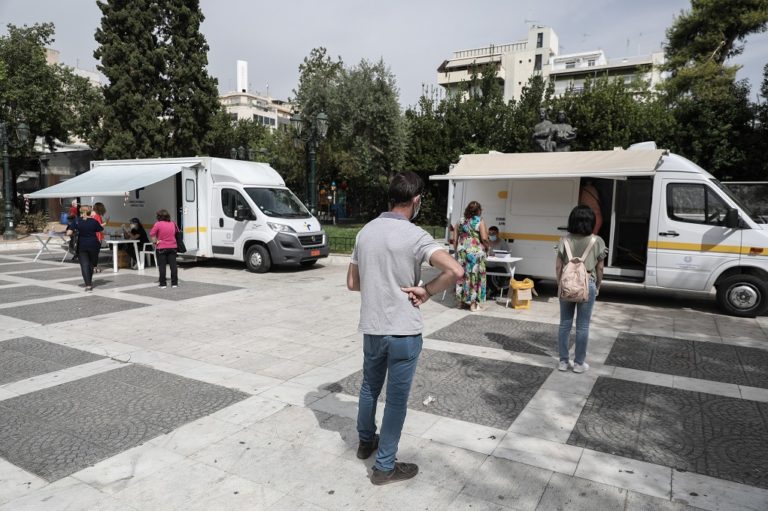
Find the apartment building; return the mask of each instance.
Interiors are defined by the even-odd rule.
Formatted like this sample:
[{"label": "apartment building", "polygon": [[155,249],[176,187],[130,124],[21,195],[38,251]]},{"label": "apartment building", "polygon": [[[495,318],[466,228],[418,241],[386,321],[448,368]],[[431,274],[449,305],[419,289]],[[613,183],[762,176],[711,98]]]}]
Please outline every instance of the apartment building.
[{"label": "apartment building", "polygon": [[248,78],[247,63],[243,61],[237,61],[237,90],[223,94],[218,98],[233,121],[248,119],[253,120],[270,129],[274,130],[283,125],[289,125],[292,113],[293,105],[285,101],[273,98],[268,95],[248,91]]},{"label": "apartment building", "polygon": [[526,39],[511,43],[455,51],[450,59],[444,61],[437,69],[437,81],[449,95],[463,90],[462,84],[468,82],[474,72],[489,64],[494,65],[496,76],[503,88],[505,101],[518,100],[530,77],[537,74],[554,81],[556,95],[560,95],[571,86],[578,90],[583,85],[586,78],[603,76],[621,77],[628,83],[638,78],[648,81],[653,87],[664,78],[655,66],[663,62],[664,57],[662,51],[648,55],[608,59],[602,50],[559,55],[559,39],[555,31],[550,27],[535,25],[528,30]]}]

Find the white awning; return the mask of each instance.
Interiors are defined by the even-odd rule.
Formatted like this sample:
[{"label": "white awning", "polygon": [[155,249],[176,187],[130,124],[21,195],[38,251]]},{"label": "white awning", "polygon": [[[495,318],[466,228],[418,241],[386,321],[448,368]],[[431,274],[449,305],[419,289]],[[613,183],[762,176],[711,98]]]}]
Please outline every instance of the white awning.
[{"label": "white awning", "polygon": [[574,177],[621,178],[653,175],[661,163],[662,156],[666,154],[666,150],[631,150],[531,153],[499,153],[462,155],[458,163],[453,166],[448,174],[430,176],[430,180],[474,180],[568,178]]},{"label": "white awning", "polygon": [[91,196],[122,196],[134,190],[154,184],[178,173],[185,167],[193,166],[195,162],[183,163],[145,163],[127,164],[123,162],[114,164],[100,164],[88,172],[52,186],[26,195],[30,198],[86,197]]}]

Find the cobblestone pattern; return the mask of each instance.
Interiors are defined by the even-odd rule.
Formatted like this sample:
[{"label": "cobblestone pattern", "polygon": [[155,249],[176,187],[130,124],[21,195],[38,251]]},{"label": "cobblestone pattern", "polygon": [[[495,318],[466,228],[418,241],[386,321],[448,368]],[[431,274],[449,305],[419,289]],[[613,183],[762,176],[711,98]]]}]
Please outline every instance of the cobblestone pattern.
[{"label": "cobblestone pattern", "polygon": [[15,262],[7,264],[0,265],[0,273],[4,273],[19,272],[33,270],[52,268],[56,268],[56,266],[39,264],[31,261],[27,262],[21,262],[15,261]]},{"label": "cobblestone pattern", "polygon": [[105,297],[84,296],[79,298],[51,301],[44,303],[0,309],[0,321],[2,316],[8,316],[23,320],[41,324],[49,324],[101,315],[116,312],[121,312],[147,306],[143,304]]},{"label": "cobblestone pattern", "polygon": [[[109,270],[100,274],[94,275],[92,283],[94,288],[108,289],[132,286],[141,284],[156,283],[158,280],[157,276],[144,275],[140,275],[133,273],[122,274],[129,270],[122,270],[116,275]],[[70,284],[79,287],[85,287],[81,277],[64,280],[62,283]]]},{"label": "cobblestone pattern", "polygon": [[[503,429],[508,428],[551,373],[551,369],[424,349],[421,355],[409,398],[408,408],[446,417]],[[358,396],[362,382],[362,370],[336,383],[326,386],[329,391]],[[423,401],[431,395],[435,400],[425,405]],[[386,393],[384,388],[378,401],[384,402]]]},{"label": "cobblestone pattern", "polygon": [[768,489],[768,445],[765,441],[768,436],[768,403],[750,401],[604,377],[599,377],[568,441],[569,444],[604,452]]},{"label": "cobblestone pattern", "polygon": [[453,342],[501,349],[509,351],[540,355],[557,356],[557,345],[558,325],[474,315],[469,315],[428,336],[430,338]]},{"label": "cobblestone pattern", "polygon": [[94,354],[29,337],[21,337],[0,342],[0,385],[90,362],[104,358]]},{"label": "cobblestone pattern", "polygon": [[0,402],[0,455],[8,461],[49,481],[57,480],[192,421],[207,415],[248,397],[245,393],[134,365],[129,366]]},{"label": "cobblestone pattern", "polygon": [[9,303],[42,298],[58,296],[69,294],[69,292],[61,290],[39,286],[31,285],[29,286],[18,286],[3,292],[2,301],[0,304],[5,303]]},{"label": "cobblestone pattern", "polygon": [[177,301],[205,296],[242,289],[238,287],[189,281],[179,281],[179,288],[173,289],[170,284],[170,276],[168,273],[168,284],[167,289],[161,289],[157,286],[125,291],[127,293],[155,298]]},{"label": "cobblestone pattern", "polygon": [[686,340],[621,332],[613,346],[605,364],[659,373],[668,374],[755,387],[768,388],[768,351],[758,348],[742,347],[710,342]]},{"label": "cobblestone pattern", "polygon": [[29,279],[44,281],[47,280],[57,280],[80,275],[80,271],[79,266],[70,268],[65,267],[61,268],[54,267],[40,271],[19,273],[11,274],[15,277],[21,277]]}]

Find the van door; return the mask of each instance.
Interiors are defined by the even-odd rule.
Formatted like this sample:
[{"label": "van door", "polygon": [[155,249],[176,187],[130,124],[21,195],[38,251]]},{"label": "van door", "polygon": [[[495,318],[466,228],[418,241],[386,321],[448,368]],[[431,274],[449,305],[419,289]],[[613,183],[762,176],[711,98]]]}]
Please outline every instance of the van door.
[{"label": "van door", "polygon": [[247,221],[235,221],[235,210],[240,207],[250,210],[250,206],[239,190],[227,187],[216,187],[213,191],[214,196],[213,201],[212,216],[210,224],[212,231],[211,235],[212,251],[215,257],[240,258],[238,247],[242,242],[243,235]]},{"label": "van door", "polygon": [[515,243],[510,246],[510,251],[513,255],[524,258],[517,266],[518,273],[540,277],[553,277],[555,270],[555,254],[554,249],[558,241],[567,231],[567,223],[570,212],[577,202],[579,190],[578,179],[558,179],[554,180],[512,180],[507,215],[507,229]]},{"label": "van door", "polygon": [[651,232],[652,241],[649,245],[649,253],[655,251],[657,285],[663,287],[704,291],[713,271],[722,266],[740,260],[741,230],[724,227],[728,205],[719,193],[706,182],[671,179],[661,179],[657,217],[656,229]]},{"label": "van door", "polygon": [[193,252],[198,250],[199,246],[199,218],[197,172],[197,167],[189,168],[185,166],[182,170],[182,215],[181,226],[184,232],[184,243],[188,252]]}]

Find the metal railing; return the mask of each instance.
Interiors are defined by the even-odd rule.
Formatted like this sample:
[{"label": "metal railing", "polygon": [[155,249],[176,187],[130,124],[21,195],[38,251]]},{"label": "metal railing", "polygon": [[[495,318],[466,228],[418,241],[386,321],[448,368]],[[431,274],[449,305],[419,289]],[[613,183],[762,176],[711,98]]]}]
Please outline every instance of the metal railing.
[{"label": "metal railing", "polygon": [[[350,253],[353,251],[356,238],[353,236],[329,236],[328,238],[329,248],[331,253]],[[423,226],[424,229],[438,241],[444,239],[445,235],[445,228],[438,226]]]}]

